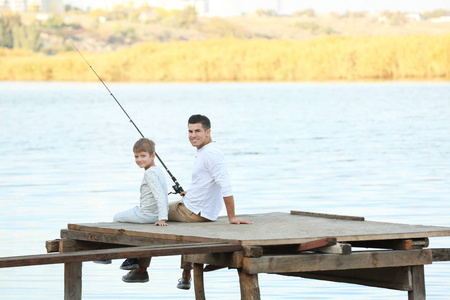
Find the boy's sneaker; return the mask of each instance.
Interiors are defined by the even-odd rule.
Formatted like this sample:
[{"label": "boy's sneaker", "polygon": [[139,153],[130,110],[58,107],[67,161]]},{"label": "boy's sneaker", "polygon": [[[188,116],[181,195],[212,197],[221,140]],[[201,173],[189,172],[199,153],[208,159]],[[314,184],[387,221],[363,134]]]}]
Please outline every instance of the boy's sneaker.
[{"label": "boy's sneaker", "polygon": [[110,260],[100,260],[98,261],[93,261],[94,263],[99,264],[110,264],[113,262]]},{"label": "boy's sneaker", "polygon": [[183,278],[180,278],[178,281],[177,287],[178,289],[182,289],[189,290],[191,286],[191,284],[190,280],[187,280]]},{"label": "boy's sneaker", "polygon": [[120,267],[120,269],[125,270],[132,270],[137,269],[139,268],[138,259],[129,259],[127,258],[122,264]]},{"label": "boy's sneaker", "polygon": [[128,274],[124,275],[122,278],[123,281],[129,283],[142,283],[147,282],[149,281],[149,277],[147,272],[142,274],[139,274],[135,273],[135,270],[131,270]]}]

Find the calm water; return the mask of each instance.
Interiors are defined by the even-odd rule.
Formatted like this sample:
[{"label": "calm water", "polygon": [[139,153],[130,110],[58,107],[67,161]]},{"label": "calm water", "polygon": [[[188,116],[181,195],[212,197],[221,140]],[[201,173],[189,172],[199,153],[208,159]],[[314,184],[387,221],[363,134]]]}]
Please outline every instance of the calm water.
[{"label": "calm water", "polygon": [[[363,216],[368,220],[414,224],[450,226],[450,83],[342,83],[300,84],[295,83],[201,84],[107,84],[143,133],[156,141],[158,153],[184,188],[188,188],[195,149],[188,143],[186,121],[192,113],[208,114],[213,123],[212,135],[222,149],[229,164],[238,214],[297,210]],[[0,256],[45,253],[44,241],[59,238],[59,230],[66,227],[68,223],[110,221],[115,212],[129,208],[138,203],[142,170],[135,165],[131,147],[140,136],[108,93],[100,83],[42,83],[0,82]],[[127,284],[120,281],[124,271],[118,269],[121,261],[117,260],[111,265],[83,264],[83,299],[194,299],[194,291],[180,291],[174,287],[180,275],[178,256],[153,259],[149,284]],[[260,280],[262,299],[407,299],[407,293],[382,289],[262,274]],[[53,265],[0,269],[0,294],[2,299],[63,299],[63,265]],[[239,299],[238,273],[234,270],[221,270],[205,274],[206,295],[208,299]],[[448,299],[450,263],[436,263],[425,268],[428,299]],[[450,238],[431,238],[430,247],[450,247]]]}]

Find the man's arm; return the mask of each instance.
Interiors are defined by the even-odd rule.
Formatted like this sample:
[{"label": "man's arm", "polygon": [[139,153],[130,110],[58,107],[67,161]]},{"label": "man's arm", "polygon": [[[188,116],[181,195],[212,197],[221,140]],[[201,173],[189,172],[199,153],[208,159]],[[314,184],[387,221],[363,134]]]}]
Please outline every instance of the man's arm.
[{"label": "man's arm", "polygon": [[233,224],[252,224],[252,222],[245,220],[237,218],[236,219],[235,213],[234,198],[233,196],[223,197],[225,204],[227,213],[229,220],[230,223]]}]

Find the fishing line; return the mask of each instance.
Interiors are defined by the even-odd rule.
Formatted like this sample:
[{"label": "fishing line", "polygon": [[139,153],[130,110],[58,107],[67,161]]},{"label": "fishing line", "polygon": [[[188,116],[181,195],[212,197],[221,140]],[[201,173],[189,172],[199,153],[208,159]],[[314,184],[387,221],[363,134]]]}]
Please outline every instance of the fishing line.
[{"label": "fishing line", "polygon": [[[138,131],[142,138],[144,138],[144,136],[125,110],[120,103],[113,94],[101,78],[87,60],[75,45],[71,39],[67,38],[70,42],[74,48],[80,55],[97,77],[107,90],[115,101],[119,106],[136,129]],[[169,170],[156,152],[155,153],[155,154],[158,159],[169,175],[175,184],[175,185],[172,186],[175,192],[176,193],[170,192],[169,194],[178,194],[184,191],[183,189],[176,179]]]}]

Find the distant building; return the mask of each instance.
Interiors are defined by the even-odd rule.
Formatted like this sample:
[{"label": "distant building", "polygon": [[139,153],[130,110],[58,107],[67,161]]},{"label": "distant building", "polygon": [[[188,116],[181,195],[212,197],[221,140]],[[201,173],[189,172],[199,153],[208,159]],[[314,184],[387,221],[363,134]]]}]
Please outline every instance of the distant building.
[{"label": "distant building", "polygon": [[450,16],[440,16],[442,17],[432,19],[431,21],[436,23],[445,22],[450,22]]},{"label": "distant building", "polygon": [[169,10],[176,9],[181,10],[190,5],[195,7],[199,15],[204,15],[207,13],[209,0],[136,0],[132,1],[126,0],[112,0],[108,1],[104,1],[100,4],[96,4],[93,2],[89,5],[88,9],[93,9],[100,8],[106,10],[112,10],[115,6],[122,5],[126,6],[131,4],[135,7],[140,7],[144,5],[148,5],[154,7],[160,7],[164,9]]},{"label": "distant building", "polygon": [[0,11],[3,10],[5,10],[7,7],[9,1],[7,0],[0,0]]},{"label": "distant building", "polygon": [[64,3],[63,5],[63,0],[0,0],[0,9],[4,10],[8,9],[15,12],[27,12],[31,8],[35,9],[40,12],[51,13],[63,13]]},{"label": "distant building", "polygon": [[406,12],[405,17],[407,20],[416,21],[422,21],[423,19],[423,15],[419,13],[407,13]]},{"label": "distant building", "polygon": [[3,1],[4,7],[5,9],[9,9],[14,12],[25,12],[28,10],[27,1],[28,0],[5,0]]},{"label": "distant building", "polygon": [[388,20],[387,16],[383,15],[379,16],[378,16],[377,20],[379,21],[377,22],[384,23],[388,21]]}]

